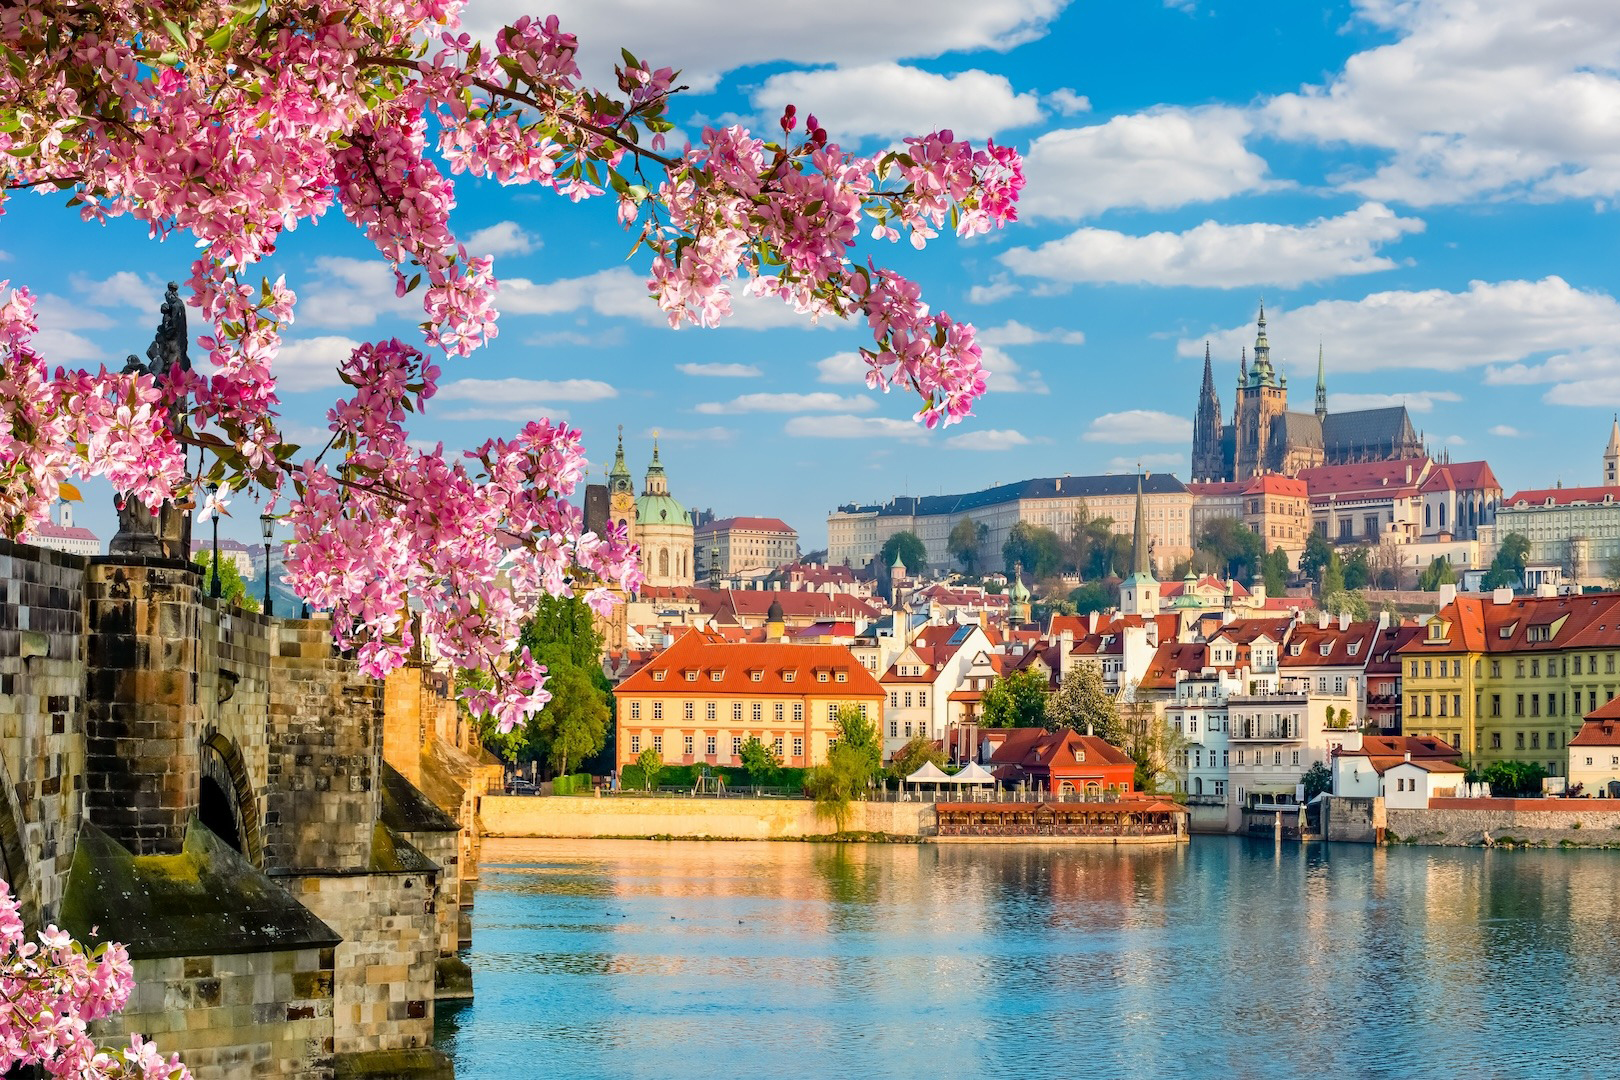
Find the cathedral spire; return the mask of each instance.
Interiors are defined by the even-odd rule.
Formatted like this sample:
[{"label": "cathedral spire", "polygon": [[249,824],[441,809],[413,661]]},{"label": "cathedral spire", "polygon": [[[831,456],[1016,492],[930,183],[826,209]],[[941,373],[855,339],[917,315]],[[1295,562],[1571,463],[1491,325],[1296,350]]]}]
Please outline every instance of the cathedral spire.
[{"label": "cathedral spire", "polygon": [[1246,383],[1247,379],[1247,347],[1242,345],[1240,356],[1240,370],[1238,382],[1240,386]]},{"label": "cathedral spire", "polygon": [[1315,413],[1319,421],[1325,421],[1327,414],[1327,406],[1325,380],[1325,371],[1322,345],[1319,341],[1319,348],[1318,369],[1315,396]]},{"label": "cathedral spire", "polygon": [[1121,586],[1120,610],[1123,615],[1158,615],[1159,585],[1152,573],[1150,539],[1148,534],[1143,487],[1143,474],[1138,470],[1134,530],[1132,542],[1132,573]]},{"label": "cathedral spire", "polygon": [[1270,349],[1266,331],[1266,319],[1262,299],[1260,305],[1256,336],[1254,368],[1255,381],[1261,385],[1274,385],[1274,373],[1269,354]]}]

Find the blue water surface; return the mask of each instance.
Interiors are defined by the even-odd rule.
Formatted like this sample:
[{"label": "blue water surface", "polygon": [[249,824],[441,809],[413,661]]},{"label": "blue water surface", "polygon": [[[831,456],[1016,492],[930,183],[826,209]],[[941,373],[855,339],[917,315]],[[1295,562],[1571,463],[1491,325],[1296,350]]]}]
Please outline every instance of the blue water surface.
[{"label": "blue water surface", "polygon": [[470,953],[476,1000],[439,1009],[439,1040],[464,1080],[552,1076],[672,1080],[725,1077],[1445,1077],[1620,1076],[1620,853],[1306,846],[1199,836],[1189,845],[1161,849],[605,841],[486,841]]}]

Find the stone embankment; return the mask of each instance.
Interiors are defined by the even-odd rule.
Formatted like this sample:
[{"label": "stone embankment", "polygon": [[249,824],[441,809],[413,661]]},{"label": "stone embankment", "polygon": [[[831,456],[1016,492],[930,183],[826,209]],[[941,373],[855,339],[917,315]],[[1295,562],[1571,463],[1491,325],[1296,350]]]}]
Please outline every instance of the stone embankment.
[{"label": "stone embankment", "polygon": [[[485,795],[479,811],[481,836],[515,838],[643,838],[756,840],[825,837],[840,830],[808,800],[777,798],[707,798],[612,796],[606,797],[556,797]],[[852,802],[842,832],[916,838],[932,832],[935,812],[931,803]]]},{"label": "stone embankment", "polygon": [[1620,800],[1474,799],[1436,799],[1431,800],[1429,809],[1387,809],[1387,841],[1436,846],[1467,846],[1620,847]]}]

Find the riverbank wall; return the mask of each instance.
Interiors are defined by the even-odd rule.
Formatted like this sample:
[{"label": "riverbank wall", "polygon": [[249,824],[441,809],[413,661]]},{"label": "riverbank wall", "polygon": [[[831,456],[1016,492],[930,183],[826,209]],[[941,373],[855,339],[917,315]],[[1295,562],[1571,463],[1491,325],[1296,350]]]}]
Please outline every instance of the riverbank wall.
[{"label": "riverbank wall", "polygon": [[[822,837],[840,831],[835,821],[819,813],[813,801],[798,799],[742,798],[673,798],[614,796],[604,798],[485,795],[480,803],[481,836],[511,838],[647,838],[756,840]],[[931,834],[935,824],[934,805],[926,803],[852,802],[842,828],[846,832],[916,838]]]},{"label": "riverbank wall", "polygon": [[1387,809],[1387,841],[1432,846],[1487,846],[1496,845],[1606,847],[1620,847],[1620,800],[1472,799],[1432,799],[1428,809]]}]

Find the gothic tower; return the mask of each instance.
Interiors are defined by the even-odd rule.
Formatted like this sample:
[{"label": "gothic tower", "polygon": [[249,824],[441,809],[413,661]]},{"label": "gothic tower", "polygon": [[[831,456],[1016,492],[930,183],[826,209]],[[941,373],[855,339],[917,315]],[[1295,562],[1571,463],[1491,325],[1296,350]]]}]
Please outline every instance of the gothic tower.
[{"label": "gothic tower", "polygon": [[618,430],[618,440],[615,458],[609,474],[609,517],[611,521],[633,532],[636,522],[636,505],[634,485],[625,458],[621,424]]},{"label": "gothic tower", "polygon": [[1319,421],[1325,422],[1327,415],[1327,404],[1325,382],[1325,374],[1322,345],[1319,341],[1319,348],[1318,369],[1315,396],[1315,414]]},{"label": "gothic tower", "polygon": [[1278,378],[1270,359],[1263,302],[1259,311],[1253,363],[1239,387],[1234,411],[1235,447],[1231,479],[1244,482],[1268,470],[1273,422],[1282,423],[1281,417],[1287,410],[1286,380]]},{"label": "gothic tower", "polygon": [[1604,483],[1607,487],[1620,485],[1620,416],[1616,416],[1611,428],[1611,435],[1604,456]]},{"label": "gothic tower", "polygon": [[1136,615],[1153,616],[1159,613],[1159,584],[1153,575],[1151,563],[1151,541],[1147,527],[1141,476],[1139,472],[1136,497],[1134,531],[1132,543],[1133,559],[1133,571],[1121,586],[1119,608],[1122,615]]},{"label": "gothic tower", "polygon": [[1195,481],[1218,481],[1227,479],[1228,466],[1223,453],[1222,438],[1223,433],[1220,406],[1213,379],[1209,345],[1207,341],[1202,385],[1193,426],[1192,474]]}]

